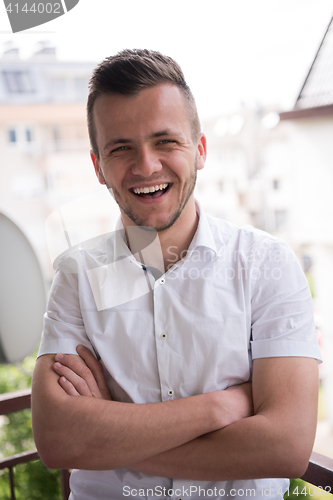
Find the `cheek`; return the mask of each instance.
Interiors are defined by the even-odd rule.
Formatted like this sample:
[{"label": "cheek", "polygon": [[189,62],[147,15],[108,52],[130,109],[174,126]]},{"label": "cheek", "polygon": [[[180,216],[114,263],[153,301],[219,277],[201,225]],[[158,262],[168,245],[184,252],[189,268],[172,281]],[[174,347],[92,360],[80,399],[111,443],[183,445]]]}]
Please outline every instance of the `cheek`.
[{"label": "cheek", "polygon": [[196,159],[191,155],[186,156],[182,153],[177,151],[173,151],[167,158],[161,158],[161,161],[165,163],[168,167],[172,169],[173,172],[180,177],[186,177],[193,172],[196,163]]},{"label": "cheek", "polygon": [[112,165],[109,163],[105,165],[103,169],[104,175],[106,179],[110,185],[120,186],[122,182],[124,175],[123,176],[124,170],[121,166],[122,165],[112,163]]}]

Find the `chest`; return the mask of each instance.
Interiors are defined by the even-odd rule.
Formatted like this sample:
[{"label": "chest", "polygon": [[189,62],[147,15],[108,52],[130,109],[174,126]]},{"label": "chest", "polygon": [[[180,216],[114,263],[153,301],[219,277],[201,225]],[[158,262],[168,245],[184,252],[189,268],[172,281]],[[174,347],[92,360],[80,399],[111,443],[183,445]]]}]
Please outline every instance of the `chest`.
[{"label": "chest", "polygon": [[[143,273],[135,279],[142,280],[142,294],[137,294],[135,298],[99,311],[93,310],[92,301],[85,308],[84,321],[88,337],[100,355],[106,371],[110,376],[109,383],[114,396],[117,400],[129,400],[137,402],[151,402],[187,396],[220,389],[248,380],[251,368],[251,360],[249,355],[250,325],[251,316],[249,296],[244,282],[226,277],[218,266],[185,266],[168,273],[157,283],[147,289],[147,276]],[[137,280],[135,284],[129,282],[120,285],[140,289],[140,284]],[[112,292],[119,296],[124,290],[120,291],[118,282],[117,289]]]}]

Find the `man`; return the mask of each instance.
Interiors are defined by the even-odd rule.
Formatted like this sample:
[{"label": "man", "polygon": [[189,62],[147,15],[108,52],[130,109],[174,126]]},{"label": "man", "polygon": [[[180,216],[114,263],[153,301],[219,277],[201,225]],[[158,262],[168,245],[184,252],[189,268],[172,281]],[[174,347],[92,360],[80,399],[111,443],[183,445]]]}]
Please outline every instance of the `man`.
[{"label": "man", "polygon": [[120,226],[114,234],[103,237],[91,248],[83,247],[62,259],[55,277],[45,318],[45,327],[33,381],[33,424],[36,443],[44,463],[49,467],[72,468],[71,487],[73,499],[174,498],[268,497],[281,499],[288,485],[286,477],[299,477],[306,469],[315,436],[318,384],[317,361],[320,357],[314,328],[310,293],[304,276],[293,254],[282,241],[250,227],[240,228],[206,215],[192,196],[197,172],[205,166],[206,140],[201,132],[193,97],[178,66],[172,59],[155,52],[143,50],[127,50],[105,60],[95,71],[91,81],[88,103],[88,123],[92,148],[91,155],[98,181],[111,190],[121,212]]}]

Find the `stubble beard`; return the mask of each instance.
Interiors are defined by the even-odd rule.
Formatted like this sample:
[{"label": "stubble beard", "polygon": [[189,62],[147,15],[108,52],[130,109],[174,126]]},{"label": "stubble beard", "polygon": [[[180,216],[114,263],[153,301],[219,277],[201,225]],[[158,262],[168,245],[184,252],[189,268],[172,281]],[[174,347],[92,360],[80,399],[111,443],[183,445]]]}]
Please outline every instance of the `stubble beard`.
[{"label": "stubble beard", "polygon": [[175,211],[171,214],[168,221],[160,225],[149,225],[145,219],[134,212],[129,205],[121,202],[121,197],[118,191],[108,185],[103,173],[101,171],[104,182],[120,208],[135,225],[143,227],[150,227],[156,231],[161,232],[166,230],[170,228],[179,218],[187,204],[194,190],[196,183],[197,176],[197,172],[198,156],[195,160],[194,168],[190,177],[187,184],[187,188],[184,199],[179,205]]}]

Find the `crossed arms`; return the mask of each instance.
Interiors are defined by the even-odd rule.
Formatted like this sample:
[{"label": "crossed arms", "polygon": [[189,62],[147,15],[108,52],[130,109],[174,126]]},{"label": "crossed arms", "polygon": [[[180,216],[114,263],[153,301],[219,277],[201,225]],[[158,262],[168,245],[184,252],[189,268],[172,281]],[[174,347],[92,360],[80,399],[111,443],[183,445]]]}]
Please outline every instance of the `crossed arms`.
[{"label": "crossed arms", "polygon": [[274,477],[299,477],[305,472],[312,448],[315,434],[317,414],[318,376],[317,360],[311,358],[293,357],[254,359],[252,383],[233,387],[228,389],[161,403],[143,404],[120,403],[111,400],[100,364],[88,350],[84,348],[79,351],[80,356],[68,355],[56,359],[61,365],[55,365],[55,355],[45,355],[38,358],[33,379],[32,398],[32,412],[35,441],[43,462],[50,468],[78,468],[90,470],[104,470],[124,467],[157,476],[199,480],[223,480]]}]

